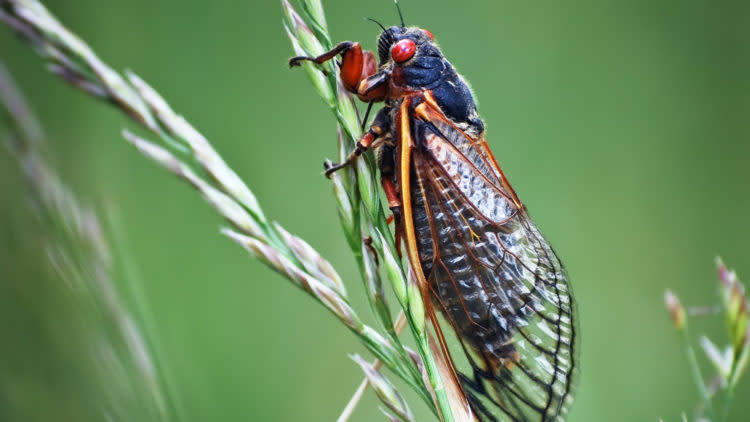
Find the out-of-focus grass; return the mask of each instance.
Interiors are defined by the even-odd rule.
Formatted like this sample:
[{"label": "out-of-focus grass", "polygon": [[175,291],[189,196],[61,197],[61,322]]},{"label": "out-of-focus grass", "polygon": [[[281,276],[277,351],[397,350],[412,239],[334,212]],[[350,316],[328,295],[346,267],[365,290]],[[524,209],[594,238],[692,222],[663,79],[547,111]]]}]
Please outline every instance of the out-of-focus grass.
[{"label": "out-of-focus grass", "polygon": [[124,303],[112,279],[112,253],[99,218],[92,208],[84,206],[49,164],[45,156],[45,141],[43,131],[4,67],[0,62],[0,142],[12,156],[27,191],[26,197],[17,199],[35,218],[34,224],[28,221],[23,230],[25,241],[18,243],[20,256],[30,253],[26,248],[38,250],[38,267],[24,275],[9,271],[0,288],[4,300],[2,337],[8,341],[4,343],[0,380],[1,416],[3,420],[117,420],[172,421],[176,415],[158,366],[138,322]]}]

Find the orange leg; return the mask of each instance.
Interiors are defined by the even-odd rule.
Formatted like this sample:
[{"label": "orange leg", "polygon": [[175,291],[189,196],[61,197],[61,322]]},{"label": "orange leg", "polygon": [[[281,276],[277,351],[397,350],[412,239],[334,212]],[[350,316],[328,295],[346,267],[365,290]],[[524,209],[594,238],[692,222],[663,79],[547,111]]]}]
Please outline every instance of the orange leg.
[{"label": "orange leg", "polygon": [[[375,101],[382,100],[385,94],[384,88],[379,90],[381,84],[375,84],[374,81],[366,81],[370,77],[377,73],[377,62],[373,53],[369,51],[363,51],[360,44],[357,42],[346,41],[337,45],[331,50],[316,57],[299,56],[291,58],[289,62],[290,67],[299,66],[302,61],[310,61],[317,64],[321,64],[333,59],[341,53],[342,59],[340,66],[340,75],[343,86],[350,92],[356,94],[364,101]],[[359,93],[360,85],[364,82],[361,93]]]},{"label": "orange leg", "polygon": [[387,136],[386,129],[389,125],[388,109],[383,107],[376,115],[369,129],[357,142],[355,147],[348,155],[344,162],[336,164],[326,164],[325,173],[327,177],[336,171],[347,166],[353,162],[367,150],[373,147],[381,145],[385,136]]},{"label": "orange leg", "polygon": [[379,126],[373,126],[364,134],[356,144],[355,149],[351,151],[344,162],[335,164],[326,164],[325,173],[326,177],[328,177],[333,173],[347,166],[353,162],[363,153],[370,148],[375,140],[382,132]]}]

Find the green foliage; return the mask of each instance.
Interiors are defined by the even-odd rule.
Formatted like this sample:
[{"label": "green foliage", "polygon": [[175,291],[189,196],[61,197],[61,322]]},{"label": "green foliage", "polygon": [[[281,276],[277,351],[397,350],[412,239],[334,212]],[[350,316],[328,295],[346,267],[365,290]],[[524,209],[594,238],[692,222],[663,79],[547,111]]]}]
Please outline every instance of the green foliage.
[{"label": "green foliage", "polygon": [[[750,336],[748,300],[745,291],[734,270],[728,270],[721,259],[717,258],[719,285],[719,295],[722,303],[717,310],[724,314],[729,344],[721,348],[705,335],[700,336],[700,344],[715,373],[707,383],[704,379],[689,334],[688,316],[692,310],[683,308],[677,296],[667,290],[665,301],[676,328],[681,333],[689,365],[702,400],[696,411],[695,420],[728,421],[730,407],[740,378],[746,370],[750,353]],[[715,411],[714,401],[723,401],[721,414]],[[691,312],[699,315],[705,313],[704,307]]]}]

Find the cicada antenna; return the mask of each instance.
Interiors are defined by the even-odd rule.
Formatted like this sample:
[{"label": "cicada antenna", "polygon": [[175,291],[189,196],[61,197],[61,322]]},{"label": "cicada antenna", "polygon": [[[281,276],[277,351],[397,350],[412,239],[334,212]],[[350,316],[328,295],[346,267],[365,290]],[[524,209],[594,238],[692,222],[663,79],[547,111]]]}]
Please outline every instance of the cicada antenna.
[{"label": "cicada antenna", "polygon": [[404,28],[406,27],[403,16],[398,0],[394,0],[395,5],[397,9],[401,23],[401,27]]},{"label": "cicada antenna", "polygon": [[367,17],[364,19],[371,21],[375,23],[376,23],[385,33],[386,29],[383,24],[376,20],[372,18]]}]

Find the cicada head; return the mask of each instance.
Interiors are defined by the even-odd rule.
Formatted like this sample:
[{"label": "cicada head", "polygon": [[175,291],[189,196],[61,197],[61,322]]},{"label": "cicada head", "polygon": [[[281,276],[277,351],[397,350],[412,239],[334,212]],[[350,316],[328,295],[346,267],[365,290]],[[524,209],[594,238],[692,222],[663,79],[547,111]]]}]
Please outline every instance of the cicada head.
[{"label": "cicada head", "polygon": [[420,41],[420,38],[424,39],[419,32],[419,28],[411,28],[395,26],[392,26],[381,33],[378,39],[378,51],[381,64],[385,64],[390,60],[391,54],[391,49],[396,42],[405,39],[411,39],[415,44]]},{"label": "cicada head", "polygon": [[378,52],[381,68],[391,69],[394,85],[415,89],[421,89],[430,88],[444,78],[450,65],[434,41],[434,37],[430,31],[415,27],[405,27],[393,26],[383,31],[378,40]]}]

